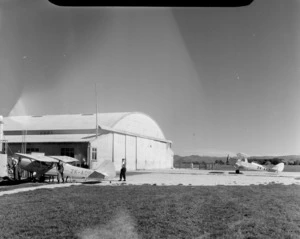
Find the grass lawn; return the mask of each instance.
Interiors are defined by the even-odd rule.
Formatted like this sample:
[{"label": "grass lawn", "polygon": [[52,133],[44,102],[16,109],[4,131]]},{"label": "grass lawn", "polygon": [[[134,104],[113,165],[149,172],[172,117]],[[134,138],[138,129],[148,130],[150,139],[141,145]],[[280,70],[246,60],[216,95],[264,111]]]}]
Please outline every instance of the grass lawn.
[{"label": "grass lawn", "polygon": [[0,207],[1,211],[0,218],[0,238],[137,238],[300,238],[300,187],[295,185],[220,186],[109,186],[82,185],[65,188],[43,189],[10,195],[0,196]]}]

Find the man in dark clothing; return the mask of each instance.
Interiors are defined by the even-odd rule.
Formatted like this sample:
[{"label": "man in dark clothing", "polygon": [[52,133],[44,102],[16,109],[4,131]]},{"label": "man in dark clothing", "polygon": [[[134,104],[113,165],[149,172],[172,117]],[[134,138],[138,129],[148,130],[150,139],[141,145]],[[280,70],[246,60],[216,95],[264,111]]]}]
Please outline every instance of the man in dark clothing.
[{"label": "man in dark clothing", "polygon": [[64,171],[64,167],[62,162],[58,162],[60,163],[57,163],[57,170],[58,176],[57,174],[58,183],[60,183],[60,177],[62,180],[62,182],[64,182],[63,171]]},{"label": "man in dark clothing", "polygon": [[17,164],[16,161],[12,160],[12,164],[13,174],[13,178],[16,180],[18,180],[17,168]]},{"label": "man in dark clothing", "polygon": [[120,173],[120,180],[118,181],[122,181],[122,179],[123,177],[125,182],[126,180],[126,161],[124,157],[122,160],[122,165]]}]

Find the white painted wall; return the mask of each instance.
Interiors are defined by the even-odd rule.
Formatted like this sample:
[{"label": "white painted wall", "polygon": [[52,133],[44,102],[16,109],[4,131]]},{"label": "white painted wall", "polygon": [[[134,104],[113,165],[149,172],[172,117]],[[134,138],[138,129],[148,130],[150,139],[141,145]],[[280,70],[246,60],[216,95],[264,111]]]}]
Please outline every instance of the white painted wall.
[{"label": "white painted wall", "polygon": [[96,170],[104,160],[109,160],[114,161],[115,166],[117,171],[119,171],[121,167],[122,158],[126,158],[127,162],[127,170],[146,169],[162,169],[171,168],[173,165],[173,152],[168,146],[168,144],[161,142],[137,137],[125,135],[117,134],[106,134],[98,137],[98,139],[91,142],[91,151],[93,147],[97,147],[97,161],[92,161],[91,168]]},{"label": "white painted wall", "polygon": [[3,130],[4,126],[3,117],[4,116],[0,115],[0,154],[2,152],[3,148],[2,149],[3,145],[3,132],[4,128]]},{"label": "white painted wall", "polygon": [[136,170],[136,137],[130,136],[127,135],[126,138],[126,165],[128,170]]},{"label": "white painted wall", "polygon": [[147,140],[142,138],[137,138],[137,169],[146,169],[147,163],[146,165],[147,157]]},{"label": "white painted wall", "polygon": [[0,154],[0,177],[4,177],[8,176],[7,167],[8,162],[7,161],[7,155],[5,154]]},{"label": "white painted wall", "polygon": [[[97,169],[104,160],[108,160],[112,161],[113,149],[113,135],[111,134],[105,134],[97,137],[99,138],[91,142],[90,152],[91,162],[91,169]],[[93,147],[97,148],[97,161],[92,161],[92,149]]]},{"label": "white painted wall", "polygon": [[120,170],[122,165],[122,159],[125,158],[125,135],[115,134],[114,135],[114,144],[113,149],[114,153],[113,153],[115,168],[116,166],[116,170]]},{"label": "white painted wall", "polygon": [[169,168],[173,168],[174,153],[172,149],[168,146],[167,149],[165,159],[166,157],[166,167]]}]

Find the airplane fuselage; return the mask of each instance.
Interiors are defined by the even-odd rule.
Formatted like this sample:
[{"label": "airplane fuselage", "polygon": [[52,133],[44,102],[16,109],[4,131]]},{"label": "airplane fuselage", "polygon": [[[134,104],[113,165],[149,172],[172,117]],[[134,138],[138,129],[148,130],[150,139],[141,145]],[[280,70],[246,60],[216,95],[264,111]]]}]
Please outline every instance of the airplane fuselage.
[{"label": "airplane fuselage", "polygon": [[239,173],[239,170],[242,169],[258,171],[276,172],[282,172],[284,168],[284,163],[280,163],[271,168],[267,168],[259,164],[252,162],[253,163],[244,162],[240,160],[238,160],[235,165],[236,170],[237,168],[236,172]]},{"label": "airplane fuselage", "polygon": [[[64,177],[67,177],[75,179],[85,179],[87,178],[94,173],[94,171],[89,169],[82,168],[73,166],[69,164],[64,163],[64,169],[63,173]],[[46,175],[55,176],[57,175],[57,171],[56,167],[54,167],[46,173]],[[99,177],[99,179],[103,179],[105,177]]]},{"label": "airplane fuselage", "polygon": [[268,169],[264,167],[263,166],[252,162],[253,163],[243,162],[238,162],[235,164],[236,168],[241,169],[253,170],[258,171],[268,171]]},{"label": "airplane fuselage", "polygon": [[[26,158],[22,158],[19,163],[20,168],[29,172],[36,172],[36,177],[38,178],[43,175],[53,176],[57,176],[58,174],[55,163],[48,163],[36,161],[32,161],[32,160]],[[73,180],[79,179],[82,180],[89,178],[91,178],[99,180],[104,179],[104,175],[96,172],[93,170],[77,167],[71,165],[66,163],[63,163],[64,168],[63,175],[65,178],[68,177]]]},{"label": "airplane fuselage", "polygon": [[238,159],[235,164],[234,166],[236,169],[236,173],[239,173],[239,170],[242,169],[260,171],[277,172],[282,172],[284,169],[284,164],[283,162],[279,163],[271,168],[267,168],[259,164],[253,162],[249,163],[247,157],[247,155],[243,153],[238,153],[237,155]]}]

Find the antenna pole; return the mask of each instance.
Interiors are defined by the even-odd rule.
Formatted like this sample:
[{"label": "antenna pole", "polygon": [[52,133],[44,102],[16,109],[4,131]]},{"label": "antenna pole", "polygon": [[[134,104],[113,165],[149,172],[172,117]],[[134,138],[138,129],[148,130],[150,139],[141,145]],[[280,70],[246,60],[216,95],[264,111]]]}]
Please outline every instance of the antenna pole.
[{"label": "antenna pole", "polygon": [[97,84],[95,81],[95,91],[96,105],[96,138],[98,138],[98,104],[97,89]]}]

